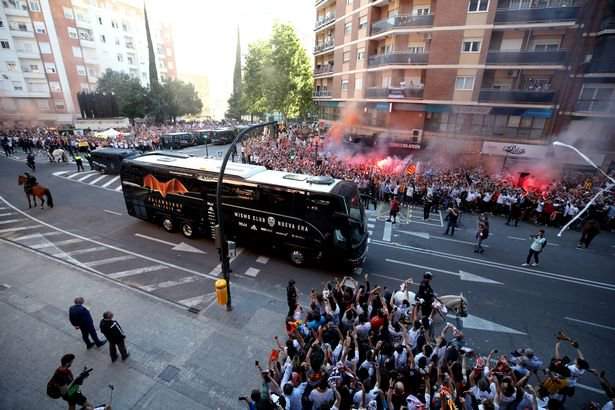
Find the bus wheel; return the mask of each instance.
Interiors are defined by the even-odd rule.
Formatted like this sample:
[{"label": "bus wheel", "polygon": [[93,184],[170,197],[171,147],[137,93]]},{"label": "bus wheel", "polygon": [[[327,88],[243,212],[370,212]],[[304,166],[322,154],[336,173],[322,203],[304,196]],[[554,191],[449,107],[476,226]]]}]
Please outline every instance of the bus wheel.
[{"label": "bus wheel", "polygon": [[297,249],[293,249],[290,253],[290,257],[291,261],[294,265],[299,266],[303,265],[305,262],[305,255],[303,251]]},{"label": "bus wheel", "polygon": [[192,226],[188,223],[184,223],[181,227],[182,234],[187,238],[193,238],[194,236],[194,231]]},{"label": "bus wheel", "polygon": [[162,222],[162,226],[167,232],[171,232],[174,230],[174,226],[173,221],[169,218],[164,218]]}]

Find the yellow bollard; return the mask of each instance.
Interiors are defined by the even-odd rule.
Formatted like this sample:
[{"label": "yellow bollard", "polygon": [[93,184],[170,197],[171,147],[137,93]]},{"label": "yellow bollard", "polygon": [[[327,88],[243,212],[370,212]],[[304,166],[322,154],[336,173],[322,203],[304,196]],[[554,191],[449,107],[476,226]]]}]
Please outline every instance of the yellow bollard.
[{"label": "yellow bollard", "polygon": [[215,284],[217,303],[221,305],[226,305],[227,303],[227,284],[226,280],[222,279],[217,279],[219,280],[216,280]]}]

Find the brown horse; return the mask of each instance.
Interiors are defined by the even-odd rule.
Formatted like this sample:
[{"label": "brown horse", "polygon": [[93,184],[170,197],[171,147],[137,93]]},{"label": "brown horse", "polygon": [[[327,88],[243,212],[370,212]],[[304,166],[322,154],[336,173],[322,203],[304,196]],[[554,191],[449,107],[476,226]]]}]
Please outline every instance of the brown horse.
[{"label": "brown horse", "polygon": [[46,197],[47,201],[48,207],[53,208],[54,205],[52,196],[49,189],[35,182],[32,186],[29,186],[29,178],[23,174],[18,177],[18,182],[19,186],[24,185],[24,190],[26,194],[28,200],[29,208],[32,207],[30,199],[32,195],[34,201],[34,205],[36,208],[36,198],[38,197],[41,202],[41,209],[44,209],[45,199]]}]

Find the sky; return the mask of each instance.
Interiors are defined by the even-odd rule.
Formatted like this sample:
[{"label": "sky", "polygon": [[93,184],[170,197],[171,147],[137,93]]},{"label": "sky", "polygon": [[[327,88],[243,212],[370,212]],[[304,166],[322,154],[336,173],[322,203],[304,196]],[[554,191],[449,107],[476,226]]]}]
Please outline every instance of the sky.
[{"label": "sky", "polygon": [[182,74],[194,74],[207,75],[209,84],[209,98],[208,105],[212,107],[214,117],[219,118],[223,117],[232,88],[232,78],[234,65],[237,27],[240,31],[242,55],[245,56],[249,43],[268,38],[273,24],[277,22],[292,24],[310,56],[314,41],[314,0],[147,0],[148,13],[157,20],[163,19],[175,26],[175,45],[178,76],[182,80]]}]

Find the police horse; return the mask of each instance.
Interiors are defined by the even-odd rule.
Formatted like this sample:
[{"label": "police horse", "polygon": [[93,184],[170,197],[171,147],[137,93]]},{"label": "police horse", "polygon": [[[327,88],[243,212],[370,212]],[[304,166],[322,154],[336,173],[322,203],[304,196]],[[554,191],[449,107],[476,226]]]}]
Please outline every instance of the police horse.
[{"label": "police horse", "polygon": [[29,208],[32,208],[31,197],[34,201],[34,206],[37,207],[36,198],[39,198],[41,202],[41,209],[43,209],[45,204],[45,199],[47,200],[47,204],[49,208],[53,208],[54,205],[52,196],[48,188],[41,185],[36,182],[30,186],[31,182],[28,176],[24,175],[20,175],[18,178],[18,183],[21,187],[23,185],[28,200]]}]

